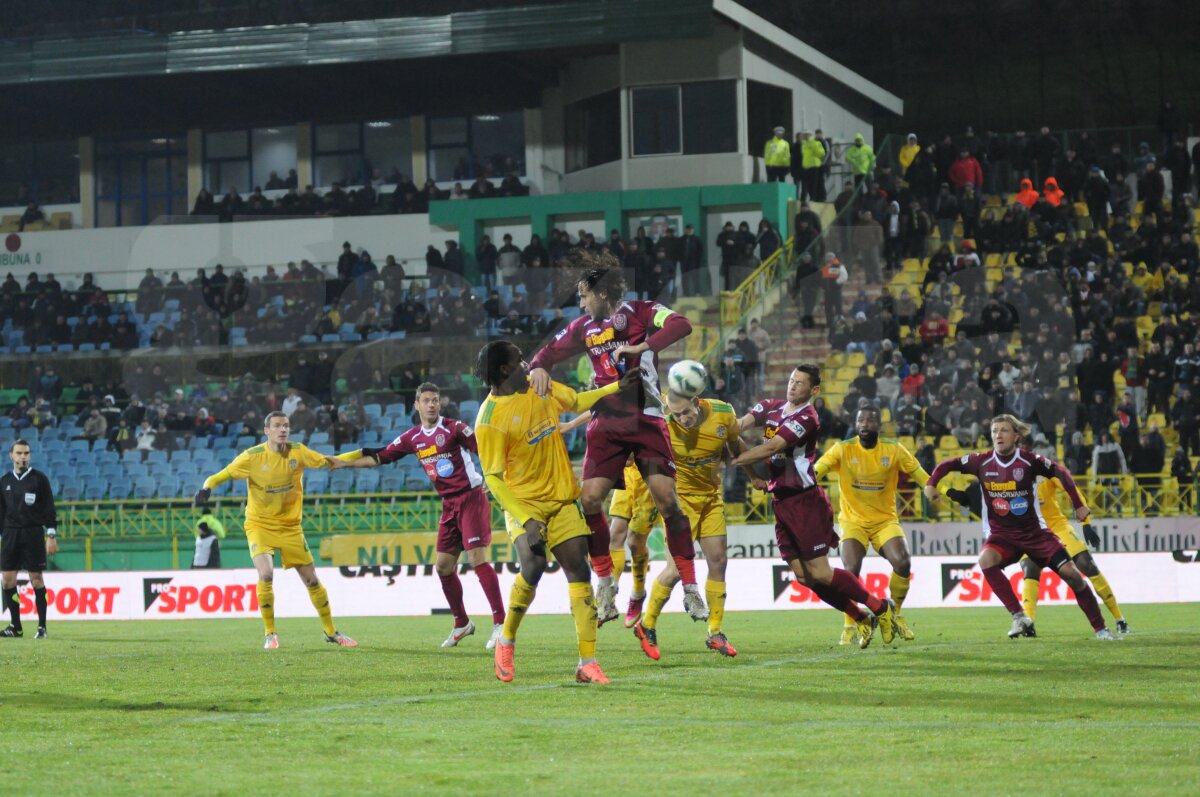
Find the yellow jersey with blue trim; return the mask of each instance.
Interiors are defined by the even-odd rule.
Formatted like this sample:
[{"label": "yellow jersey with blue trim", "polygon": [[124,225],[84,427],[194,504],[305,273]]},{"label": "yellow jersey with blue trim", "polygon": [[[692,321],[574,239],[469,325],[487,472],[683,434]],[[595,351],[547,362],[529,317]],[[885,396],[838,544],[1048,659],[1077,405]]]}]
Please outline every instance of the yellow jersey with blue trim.
[{"label": "yellow jersey with blue trim", "polygon": [[924,486],[930,477],[906,448],[895,440],[879,439],[874,447],[866,449],[856,437],[836,443],[816,462],[815,471],[818,478],[836,471],[840,490],[840,504],[839,521],[866,527],[897,521],[896,490],[900,471],[906,472],[919,486]]},{"label": "yellow jersey with blue trim", "polygon": [[682,427],[673,417],[669,422],[669,431],[676,467],[676,486],[679,494],[698,495],[715,494],[720,492],[722,465],[725,448],[729,441],[738,436],[738,422],[732,406],[722,401],[699,398],[699,418],[697,424],[690,429]]},{"label": "yellow jersey with blue trim", "polygon": [[246,519],[268,529],[293,529],[299,527],[302,515],[303,495],[302,473],[307,468],[320,468],[328,466],[325,456],[299,443],[289,443],[285,452],[277,453],[266,444],[255,446],[240,453],[225,470],[231,478],[247,480],[248,495]]},{"label": "yellow jersey with blue trim", "polygon": [[575,405],[576,391],[558,382],[552,382],[550,391],[545,398],[540,398],[531,386],[524,392],[501,396],[489,395],[480,407],[474,427],[483,474],[503,473],[503,480],[516,498],[529,501],[548,501],[569,502],[578,499],[580,491],[559,426],[560,415]]}]

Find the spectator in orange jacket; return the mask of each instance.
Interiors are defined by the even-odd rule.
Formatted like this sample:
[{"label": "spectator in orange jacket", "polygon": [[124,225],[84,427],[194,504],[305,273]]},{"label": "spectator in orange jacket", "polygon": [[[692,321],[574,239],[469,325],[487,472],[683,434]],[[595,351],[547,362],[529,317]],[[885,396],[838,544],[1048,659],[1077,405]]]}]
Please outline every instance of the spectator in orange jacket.
[{"label": "spectator in orange jacket", "polygon": [[1019,190],[1016,196],[1016,201],[1031,210],[1039,198],[1039,193],[1033,189],[1033,185],[1030,179],[1026,178],[1021,180]]},{"label": "spectator in orange jacket", "polygon": [[1045,181],[1043,189],[1043,198],[1051,205],[1055,207],[1059,207],[1064,199],[1065,194],[1059,187],[1058,183],[1054,177],[1048,177]]}]

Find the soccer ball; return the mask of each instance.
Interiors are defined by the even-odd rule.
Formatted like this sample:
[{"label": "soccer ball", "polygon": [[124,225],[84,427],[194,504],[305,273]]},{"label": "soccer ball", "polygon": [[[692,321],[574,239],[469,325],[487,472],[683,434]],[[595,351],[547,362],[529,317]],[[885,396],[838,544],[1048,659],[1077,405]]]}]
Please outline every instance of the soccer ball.
[{"label": "soccer ball", "polygon": [[693,360],[683,360],[672,365],[668,372],[667,385],[672,392],[682,397],[691,398],[696,396],[703,392],[707,384],[707,371],[701,363]]}]

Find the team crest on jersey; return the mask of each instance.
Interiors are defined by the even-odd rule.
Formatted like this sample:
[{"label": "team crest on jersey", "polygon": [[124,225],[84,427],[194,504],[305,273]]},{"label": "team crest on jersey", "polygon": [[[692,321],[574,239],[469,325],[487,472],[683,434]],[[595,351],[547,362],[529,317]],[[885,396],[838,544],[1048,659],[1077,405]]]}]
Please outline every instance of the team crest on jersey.
[{"label": "team crest on jersey", "polygon": [[1024,468],[1014,468],[1013,475],[1014,479],[1018,481],[1022,479],[1025,473]]},{"label": "team crest on jersey", "polygon": [[298,461],[294,459],[289,459],[288,465],[291,470],[295,470],[298,466]]},{"label": "team crest on jersey", "polygon": [[435,438],[436,445],[440,447],[440,446],[444,445],[445,441],[445,436],[439,433]]},{"label": "team crest on jersey", "polygon": [[628,320],[626,315],[623,313],[614,314],[612,321],[614,329],[618,331],[624,331],[626,328]]},{"label": "team crest on jersey", "polygon": [[716,428],[716,436],[722,438],[726,437],[726,426],[722,425],[718,425]]},{"label": "team crest on jersey", "polygon": [[890,457],[886,456],[881,458],[881,463],[883,467],[888,467],[890,463]]}]

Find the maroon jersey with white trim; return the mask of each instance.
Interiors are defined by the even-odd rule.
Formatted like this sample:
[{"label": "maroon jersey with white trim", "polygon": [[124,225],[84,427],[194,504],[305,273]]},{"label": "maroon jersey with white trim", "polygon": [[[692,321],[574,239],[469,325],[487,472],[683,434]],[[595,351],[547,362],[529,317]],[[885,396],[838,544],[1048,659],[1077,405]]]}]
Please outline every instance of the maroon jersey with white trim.
[{"label": "maroon jersey with white trim", "polygon": [[[636,300],[620,302],[610,317],[597,320],[586,314],[575,319],[538,352],[530,363],[530,368],[545,368],[548,372],[557,363],[580,353],[586,353],[592,365],[597,386],[601,387],[619,380],[621,375],[612,359],[612,351],[625,344],[636,345],[642,343],[661,326],[674,311],[656,302]],[[652,400],[646,401],[638,394],[614,394],[601,399],[591,410],[597,415],[630,415],[640,411],[649,416],[664,417],[659,404]],[[652,386],[656,394],[661,393],[658,383],[658,356],[652,349],[641,354],[639,363],[645,375],[648,391]]]},{"label": "maroon jersey with white trim", "polygon": [[750,411],[756,426],[765,426],[764,437],[769,440],[778,435],[787,441],[787,448],[768,459],[769,491],[778,499],[801,493],[816,485],[815,464],[817,456],[819,421],[815,408],[809,403],[792,408],[786,400],[768,399],[759,402]]},{"label": "maroon jersey with white trim", "polygon": [[483,480],[482,475],[467,452],[477,452],[477,443],[471,427],[461,421],[442,417],[432,429],[427,429],[422,425],[418,425],[400,435],[378,453],[380,464],[389,464],[411,453],[417,457],[437,492],[444,497],[482,486]]},{"label": "maroon jersey with white trim", "polygon": [[995,451],[977,452],[946,460],[936,467],[927,484],[936,486],[948,472],[959,472],[976,477],[983,493],[982,510],[983,530],[985,534],[1008,531],[1030,531],[1047,527],[1040,510],[1036,492],[1038,476],[1049,478],[1062,477],[1063,470],[1053,462],[1028,450],[1017,448],[1006,462]]}]

